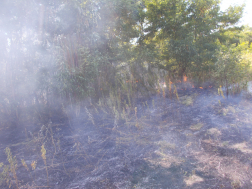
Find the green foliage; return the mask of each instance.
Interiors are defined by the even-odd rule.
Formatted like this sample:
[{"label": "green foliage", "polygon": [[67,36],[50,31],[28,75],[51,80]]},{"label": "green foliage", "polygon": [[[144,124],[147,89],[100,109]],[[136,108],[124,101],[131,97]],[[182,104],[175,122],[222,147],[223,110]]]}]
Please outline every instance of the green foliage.
[{"label": "green foliage", "polygon": [[[52,3],[43,1],[39,9],[34,9],[34,2],[30,0],[17,1],[7,1],[2,4],[6,7],[13,7],[19,11],[15,14],[5,9],[4,27],[1,31],[4,35],[0,34],[1,48],[1,66],[6,69],[1,70],[0,94],[2,99],[0,117],[10,117],[16,119],[12,123],[1,119],[1,123],[6,126],[15,125],[19,120],[24,122],[29,120],[47,122],[52,115],[54,108],[82,102],[85,98],[105,99],[109,96],[113,96],[111,111],[114,107],[122,112],[126,105],[134,107],[134,99],[140,95],[147,95],[156,90],[160,80],[168,79],[177,80],[186,75],[195,81],[202,82],[207,78],[215,78],[219,85],[229,86],[235,83],[241,83],[249,79],[252,35],[250,27],[234,27],[241,17],[244,6],[231,7],[224,12],[220,12],[220,0],[138,0],[134,1],[116,0],[80,0],[54,1],[54,6]],[[31,25],[26,25],[25,18],[32,17]],[[29,28],[35,32],[29,32]],[[16,37],[15,41],[12,35]]]},{"label": "green foliage", "polygon": [[219,49],[216,54],[217,58],[217,62],[215,64],[215,71],[213,75],[214,75],[216,82],[220,85],[225,86],[227,90],[227,95],[228,93],[228,89],[231,85],[234,87],[236,83],[240,86],[239,90],[244,87],[246,86],[246,84],[250,77],[250,65],[251,63],[247,61],[242,58],[242,49],[248,45],[242,44],[236,47],[235,47],[234,43],[233,45],[227,45],[229,46],[221,45],[220,51]]},{"label": "green foliage", "polygon": [[213,56],[219,44],[216,44],[216,39],[221,36],[221,34],[227,30],[241,18],[243,7],[231,7],[225,12],[221,12],[219,7],[220,1],[216,0],[207,0],[209,1],[195,0],[190,1],[176,0],[154,1],[145,0],[144,2],[146,7],[145,20],[145,32],[148,32],[144,37],[144,41],[146,45],[153,44],[157,48],[156,52],[158,61],[157,64],[164,69],[169,70],[170,75],[174,74],[178,76],[182,79],[183,75],[188,74],[202,79],[202,72],[204,73],[214,69],[214,63],[217,59]]},{"label": "green foliage", "polygon": [[[142,111],[136,107],[136,98],[148,96],[152,92],[161,91],[160,82],[166,81],[170,94],[176,96],[177,100],[183,104],[189,106],[193,104],[193,97],[179,97],[176,86],[171,87],[171,81],[182,79],[184,75],[195,81],[202,82],[208,79],[213,79],[218,87],[223,86],[227,89],[235,86],[239,91],[251,79],[252,39],[252,30],[248,27],[235,27],[241,17],[244,6],[232,7],[221,13],[219,0],[137,0],[133,1],[117,0],[87,0],[41,1],[40,7],[32,0],[3,1],[0,8],[4,12],[0,16],[1,21],[0,38],[0,64],[3,69],[0,70],[0,127],[6,127],[24,125],[46,125],[56,110],[65,116],[68,105],[77,105],[79,113],[87,98],[92,98],[89,104],[92,108],[85,104],[85,110],[88,118],[95,128],[99,127],[99,122],[94,115],[92,107],[99,114],[99,110],[113,117],[115,131],[121,118],[130,126],[136,127],[140,130],[144,125],[139,115]],[[52,127],[48,123],[48,127],[42,126],[37,138],[33,136],[34,141],[40,142],[41,154],[47,175],[47,182],[49,182],[49,168],[54,166],[53,161],[49,167],[50,148],[45,149],[45,144],[51,140],[54,148],[54,156],[57,151]],[[0,182],[6,182],[10,187],[14,179],[17,189],[19,182],[16,175],[17,165],[16,158],[12,156],[10,148],[6,148],[6,153],[9,165],[0,164]],[[165,150],[175,150],[176,145],[167,143],[157,144]],[[199,123],[189,128],[194,131],[202,130],[203,123]],[[36,168],[38,160],[32,160],[29,165],[33,172]],[[152,109],[160,109],[159,104],[152,99]],[[22,160],[23,167],[29,172],[29,166]],[[230,108],[222,112],[226,114],[234,111]],[[76,140],[76,147],[81,149],[81,144]],[[166,97],[165,88],[162,88],[163,96]],[[224,97],[221,87],[218,92]],[[92,102],[98,103],[99,108],[94,106]],[[151,111],[146,100],[146,107]]]}]

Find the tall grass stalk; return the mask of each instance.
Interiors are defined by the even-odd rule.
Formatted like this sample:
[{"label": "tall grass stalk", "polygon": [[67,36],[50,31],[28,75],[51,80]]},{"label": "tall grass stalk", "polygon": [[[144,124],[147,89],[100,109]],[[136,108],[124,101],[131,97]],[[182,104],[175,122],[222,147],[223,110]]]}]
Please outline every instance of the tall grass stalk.
[{"label": "tall grass stalk", "polygon": [[49,184],[48,170],[47,166],[46,155],[46,148],[45,150],[44,145],[42,145],[41,148],[41,156],[44,162],[46,170],[47,176],[47,187]]},{"label": "tall grass stalk", "polygon": [[5,150],[6,156],[7,154],[7,159],[10,165],[10,172],[12,173],[13,177],[15,180],[16,187],[17,189],[19,188],[18,183],[17,174],[16,176],[17,163],[15,155],[13,158],[12,155],[11,151],[9,147],[8,146]]}]

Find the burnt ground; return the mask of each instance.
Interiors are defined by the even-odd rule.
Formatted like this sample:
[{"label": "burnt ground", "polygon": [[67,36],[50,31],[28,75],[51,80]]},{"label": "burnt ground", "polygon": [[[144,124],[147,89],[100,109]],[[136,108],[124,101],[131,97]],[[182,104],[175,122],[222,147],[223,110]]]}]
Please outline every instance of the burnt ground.
[{"label": "burnt ground", "polygon": [[[2,129],[0,133],[0,162],[3,162],[0,176],[1,188],[17,188],[16,182],[18,179],[18,188],[92,189],[141,188],[179,189],[216,188],[224,189],[252,188],[252,101],[244,95],[231,96],[225,99],[217,94],[217,89],[192,89],[185,91],[178,91],[179,100],[174,96],[170,98],[159,95],[154,96],[150,99],[141,99],[132,110],[127,109],[121,114],[121,119],[117,119],[119,113],[106,106],[89,104],[86,108],[72,108],[76,112],[67,114],[67,118],[60,122],[56,120],[44,125],[37,125],[35,130],[33,125],[27,125]],[[6,174],[8,163],[5,151],[6,147],[11,148],[12,156],[16,156],[16,167]],[[41,149],[42,144],[46,150],[45,159],[42,158]],[[16,181],[14,171],[18,177]]]}]

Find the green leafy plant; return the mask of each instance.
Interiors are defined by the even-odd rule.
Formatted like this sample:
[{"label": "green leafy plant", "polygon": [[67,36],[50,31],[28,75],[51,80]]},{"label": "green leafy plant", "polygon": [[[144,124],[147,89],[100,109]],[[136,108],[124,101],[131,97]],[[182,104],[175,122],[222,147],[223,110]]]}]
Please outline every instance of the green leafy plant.
[{"label": "green leafy plant", "polygon": [[230,88],[231,87],[235,87],[235,85],[239,86],[240,90],[245,87],[244,83],[246,83],[249,78],[249,70],[250,65],[249,62],[243,61],[240,46],[236,47],[235,45],[221,45],[221,46],[220,50],[216,53],[217,61],[215,64],[215,71],[213,75],[218,83],[221,85],[217,92],[219,93],[224,97],[222,90],[221,91],[221,86],[225,86],[226,92],[228,96]]}]

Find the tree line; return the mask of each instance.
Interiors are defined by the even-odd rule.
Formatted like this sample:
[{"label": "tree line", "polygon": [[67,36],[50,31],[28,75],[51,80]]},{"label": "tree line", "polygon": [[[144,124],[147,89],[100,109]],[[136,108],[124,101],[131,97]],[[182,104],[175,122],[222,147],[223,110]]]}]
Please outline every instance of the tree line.
[{"label": "tree line", "polygon": [[53,116],[51,112],[60,110],[70,104],[80,104],[89,97],[97,100],[109,97],[115,98],[114,106],[120,108],[122,104],[133,104],[135,98],[140,94],[144,95],[150,91],[155,91],[159,80],[172,81],[181,80],[186,75],[195,83],[201,83],[210,80],[214,81],[217,87],[221,85],[227,88],[231,85],[245,86],[247,81],[251,78],[251,52],[252,31],[249,26],[236,26],[242,16],[244,6],[231,6],[224,12],[220,10],[220,0],[214,0],[76,0],[34,0],[2,0],[0,4],[0,29],[0,37],[1,91],[1,117],[10,119],[1,119],[3,125],[13,124],[30,119],[34,116],[41,121],[46,120]]}]

